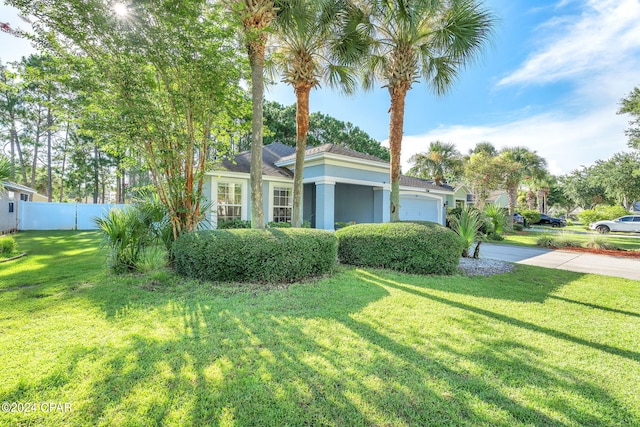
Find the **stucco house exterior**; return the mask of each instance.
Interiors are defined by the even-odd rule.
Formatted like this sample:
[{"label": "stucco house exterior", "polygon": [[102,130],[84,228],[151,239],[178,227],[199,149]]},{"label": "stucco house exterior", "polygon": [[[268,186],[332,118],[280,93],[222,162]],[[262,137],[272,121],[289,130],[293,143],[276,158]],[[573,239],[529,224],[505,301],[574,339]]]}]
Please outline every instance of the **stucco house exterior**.
[{"label": "stucco house exterior", "polygon": [[29,187],[8,181],[3,181],[4,190],[0,192],[0,234],[10,233],[18,230],[18,223],[20,204],[25,202],[32,201],[37,194],[36,190]]},{"label": "stucco house exterior", "polygon": [[[390,203],[389,162],[332,143],[306,149],[303,177],[303,220],[309,222],[313,228],[333,230],[337,222],[378,223],[390,221]],[[208,218],[214,227],[219,221],[233,219],[250,220],[250,152],[242,152],[231,159],[223,160],[215,170],[208,172],[204,190],[212,205]],[[291,222],[293,189],[293,171],[295,163],[295,148],[279,143],[274,143],[263,147],[263,185],[265,222]],[[466,189],[456,189],[448,185],[435,185],[434,181],[402,176],[400,183],[400,220],[413,220],[430,221],[445,224],[447,207],[454,207],[457,199],[466,203],[467,196]]]}]

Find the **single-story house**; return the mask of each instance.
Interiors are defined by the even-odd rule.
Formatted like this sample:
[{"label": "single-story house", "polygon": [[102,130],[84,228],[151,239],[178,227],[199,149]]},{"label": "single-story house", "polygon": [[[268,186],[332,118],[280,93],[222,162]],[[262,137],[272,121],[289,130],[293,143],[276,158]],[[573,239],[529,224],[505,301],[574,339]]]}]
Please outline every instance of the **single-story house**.
[{"label": "single-story house", "polygon": [[18,227],[18,223],[20,203],[32,201],[37,194],[36,190],[29,187],[8,181],[3,181],[4,190],[0,192],[0,234],[17,231]]},{"label": "single-story house", "polygon": [[[333,144],[326,144],[306,149],[303,173],[303,220],[309,222],[313,228],[333,230],[337,222],[378,223],[390,221],[390,164],[376,157]],[[212,204],[208,219],[215,228],[218,221],[235,219],[250,220],[250,167],[251,153],[247,151],[222,161],[215,170],[208,172],[205,182],[205,192]],[[262,166],[265,222],[290,222],[292,217],[293,173],[295,162],[295,148],[278,142],[263,147],[263,162]],[[433,181],[405,176],[401,176],[400,187],[400,220],[415,220],[430,221],[445,224],[447,207],[454,207],[457,199],[466,203],[467,196],[466,189],[456,189],[448,185],[436,185]]]}]

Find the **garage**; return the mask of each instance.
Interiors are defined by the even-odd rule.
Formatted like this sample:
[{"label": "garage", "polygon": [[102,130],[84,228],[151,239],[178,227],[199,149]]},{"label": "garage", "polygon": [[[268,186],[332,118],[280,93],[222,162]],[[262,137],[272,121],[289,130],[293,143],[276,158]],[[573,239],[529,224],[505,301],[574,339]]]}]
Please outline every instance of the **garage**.
[{"label": "garage", "polygon": [[439,199],[430,198],[422,195],[402,195],[400,198],[400,220],[426,221],[430,221],[439,223],[439,212],[441,203]]}]

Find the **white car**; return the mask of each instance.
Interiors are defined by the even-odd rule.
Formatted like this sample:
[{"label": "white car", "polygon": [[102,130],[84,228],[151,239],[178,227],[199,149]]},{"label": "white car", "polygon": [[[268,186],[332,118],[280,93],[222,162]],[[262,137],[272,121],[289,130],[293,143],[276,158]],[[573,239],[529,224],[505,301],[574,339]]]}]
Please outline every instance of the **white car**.
[{"label": "white car", "polygon": [[590,224],[589,227],[592,230],[596,230],[601,233],[616,232],[640,232],[640,215],[628,215],[612,220],[608,220],[598,221]]}]

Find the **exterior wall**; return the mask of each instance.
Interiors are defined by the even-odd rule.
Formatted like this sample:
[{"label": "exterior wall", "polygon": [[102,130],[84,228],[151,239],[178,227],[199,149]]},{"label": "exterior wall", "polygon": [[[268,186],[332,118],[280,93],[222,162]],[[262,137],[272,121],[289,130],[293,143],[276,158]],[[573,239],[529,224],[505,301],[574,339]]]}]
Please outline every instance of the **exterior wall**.
[{"label": "exterior wall", "polygon": [[354,221],[357,223],[370,223],[375,222],[374,213],[374,191],[373,187],[348,184],[337,183],[335,191],[335,216],[334,218],[336,222],[347,222]]},{"label": "exterior wall", "polygon": [[[5,233],[15,231],[17,231],[19,227],[20,210],[22,205],[25,203],[22,199],[23,196],[26,196],[28,200],[32,200],[32,193],[22,191],[11,188],[7,188],[4,192],[0,193],[0,233]],[[13,212],[9,212],[10,204],[13,204]]]},{"label": "exterior wall", "polygon": [[315,184],[303,184],[303,220],[310,223],[312,228],[315,228],[316,224],[316,208],[315,199],[316,195],[315,192]]},{"label": "exterior wall", "polygon": [[379,172],[356,168],[350,168],[342,166],[329,164],[319,164],[316,165],[305,167],[304,172],[304,180],[312,180],[316,178],[327,178],[358,181],[365,181],[378,183],[381,185],[389,182],[389,172]]}]

